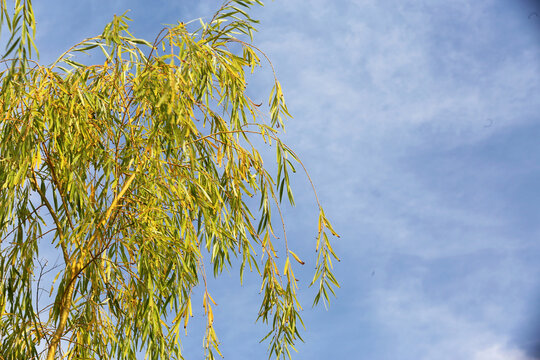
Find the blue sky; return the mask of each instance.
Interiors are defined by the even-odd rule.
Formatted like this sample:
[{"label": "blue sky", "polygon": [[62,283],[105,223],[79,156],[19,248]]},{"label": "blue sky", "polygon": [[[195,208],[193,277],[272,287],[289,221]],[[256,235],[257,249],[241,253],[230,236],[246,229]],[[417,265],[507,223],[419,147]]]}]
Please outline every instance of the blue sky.
[{"label": "blue sky", "polygon": [[[278,0],[251,11],[261,22],[254,42],[272,59],[294,118],[287,124],[285,141],[298,152],[310,172],[326,210],[341,238],[335,244],[342,261],[335,266],[342,288],[328,310],[310,307],[313,290],[307,288],[315,257],[316,211],[308,180],[300,173],[294,180],[297,207],[285,209],[289,239],[307,263],[301,274],[306,331],[296,359],[356,358],[374,360],[399,359],[422,359],[523,360],[540,359],[540,239],[540,16],[540,4],[534,1],[480,0],[348,0],[322,1]],[[134,35],[151,40],[163,24],[212,16],[220,1],[58,1],[35,2],[41,60],[47,64],[76,41],[98,34],[113,15],[129,9]],[[254,323],[260,298],[255,276],[240,288],[235,269],[213,284],[217,306],[216,325],[226,359],[265,359],[266,345],[258,343],[266,328]],[[267,100],[271,79],[266,69],[249,81],[254,99]],[[200,359],[202,339],[196,325],[184,342],[187,359]]]}]

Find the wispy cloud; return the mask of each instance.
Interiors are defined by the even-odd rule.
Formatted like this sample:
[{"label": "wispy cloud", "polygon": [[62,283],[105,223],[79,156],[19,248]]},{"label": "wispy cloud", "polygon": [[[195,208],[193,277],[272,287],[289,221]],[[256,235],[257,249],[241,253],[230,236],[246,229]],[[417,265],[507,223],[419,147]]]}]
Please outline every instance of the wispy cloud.
[{"label": "wispy cloud", "polygon": [[[538,284],[521,278],[522,272],[538,273],[538,267],[522,256],[526,252],[540,252],[533,242],[540,231],[533,221],[521,222],[522,210],[533,187],[521,186],[522,192],[507,190],[539,174],[539,168],[520,158],[539,149],[531,143],[519,149],[516,144],[526,141],[522,129],[534,131],[540,105],[540,67],[537,61],[540,51],[530,37],[513,40],[529,26],[516,10],[498,1],[471,2],[394,2],[352,1],[340,3],[338,15],[335,8],[290,1],[285,9],[273,7],[271,27],[259,37],[261,47],[269,52],[281,76],[294,119],[289,126],[289,140],[304,157],[342,233],[341,247],[344,251],[345,285],[372,292],[370,310],[376,312],[376,326],[388,329],[384,336],[395,351],[391,357],[382,349],[375,358],[418,358],[422,359],[489,358],[527,359],[511,340],[513,328],[523,321],[524,305]],[[365,288],[358,272],[363,262],[377,265],[375,279],[385,279],[371,290]],[[351,316],[359,319],[368,305],[363,301]],[[361,334],[381,329],[360,329]]]}]

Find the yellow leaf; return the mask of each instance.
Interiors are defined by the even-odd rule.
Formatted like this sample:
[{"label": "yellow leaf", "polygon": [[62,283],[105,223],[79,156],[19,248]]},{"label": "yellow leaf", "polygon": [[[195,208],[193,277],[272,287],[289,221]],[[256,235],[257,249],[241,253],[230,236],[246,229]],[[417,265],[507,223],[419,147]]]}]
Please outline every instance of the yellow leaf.
[{"label": "yellow leaf", "polygon": [[213,323],[214,318],[213,315],[213,310],[212,312],[211,307],[208,307],[208,322],[211,326]]},{"label": "yellow leaf", "polygon": [[211,300],[214,305],[218,305],[217,304],[210,295],[211,294],[208,294],[208,298]]},{"label": "yellow leaf", "polygon": [[32,168],[37,169],[39,169],[39,167],[41,164],[41,151],[38,150],[35,157],[34,158],[32,162]]},{"label": "yellow leaf", "polygon": [[331,232],[334,236],[340,238],[340,237],[334,230],[326,218],[323,220],[325,221],[325,225]]},{"label": "yellow leaf", "polygon": [[297,261],[301,264],[304,265],[305,263],[304,261],[300,260],[300,259],[293,251],[289,250],[289,251],[291,254],[295,259]]},{"label": "yellow leaf", "polygon": [[284,274],[288,274],[287,273],[289,266],[290,262],[288,257],[287,257],[284,268]]}]

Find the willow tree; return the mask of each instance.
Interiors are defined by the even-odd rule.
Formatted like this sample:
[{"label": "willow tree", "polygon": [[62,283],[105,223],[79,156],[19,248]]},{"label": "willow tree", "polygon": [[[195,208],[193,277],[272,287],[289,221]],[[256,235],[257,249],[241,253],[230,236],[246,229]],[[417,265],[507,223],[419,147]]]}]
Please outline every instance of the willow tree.
[{"label": "willow tree", "polygon": [[[1,78],[0,167],[0,312],[0,359],[135,359],[142,349],[150,359],[181,359],[180,334],[186,329],[194,305],[202,303],[206,317],[204,354],[211,359],[220,352],[213,322],[215,303],[206,284],[207,270],[217,276],[232,263],[240,263],[240,281],[246,268],[261,275],[261,307],[255,317],[269,324],[268,340],[270,358],[287,358],[300,334],[301,320],[294,269],[301,262],[282,231],[274,226],[276,215],[281,229],[283,221],[280,210],[281,198],[294,202],[288,179],[299,159],[278,137],[289,115],[278,80],[270,92],[268,112],[246,95],[246,71],[253,72],[265,55],[251,44],[255,22],[246,11],[260,0],[236,0],[225,3],[208,23],[202,22],[195,28],[182,23],[164,28],[153,43],[133,37],[128,30],[127,16],[115,16],[100,35],[85,40],[66,51],[52,65],[44,66],[34,61],[35,22],[30,0],[16,0],[13,11],[2,1],[2,22],[10,34]],[[335,234],[316,199],[319,210],[316,270],[312,282],[318,289],[314,302],[325,301],[338,285],[332,273],[333,252],[327,234]],[[276,151],[277,174],[270,173],[258,150],[269,145]],[[44,270],[39,263],[39,251],[53,258],[55,250],[61,260],[58,267]],[[98,64],[84,64],[74,55],[96,52],[103,61]],[[43,271],[57,271],[53,282],[44,285]],[[196,286],[201,287],[202,299],[193,297]]]}]

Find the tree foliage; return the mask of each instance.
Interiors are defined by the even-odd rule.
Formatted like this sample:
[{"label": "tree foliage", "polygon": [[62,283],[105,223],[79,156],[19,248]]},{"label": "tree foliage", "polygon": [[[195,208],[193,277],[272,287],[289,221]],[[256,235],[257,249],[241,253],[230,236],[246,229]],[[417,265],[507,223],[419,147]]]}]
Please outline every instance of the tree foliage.
[{"label": "tree foliage", "polygon": [[[115,16],[101,34],[75,45],[46,67],[30,59],[36,27],[30,0],[16,0],[14,10],[1,0],[3,29],[7,26],[10,37],[3,61],[7,70],[0,72],[1,89],[0,156],[0,359],[64,358],[73,359],[135,359],[141,348],[149,359],[181,358],[180,335],[188,325],[193,306],[200,300],[192,298],[194,287],[203,286],[203,305],[206,316],[205,355],[211,359],[220,352],[213,322],[215,303],[206,284],[207,271],[217,276],[236,260],[240,265],[240,280],[246,267],[260,274],[262,299],[258,317],[268,324],[269,357],[289,358],[301,325],[293,264],[303,263],[289,247],[285,233],[281,241],[273,227],[276,216],[283,222],[279,205],[284,197],[294,204],[289,179],[300,159],[280,140],[278,131],[289,115],[277,78],[269,98],[269,117],[246,93],[246,72],[255,70],[266,56],[251,43],[255,23],[246,11],[260,0],[236,0],[226,2],[210,21],[196,26],[180,23],[164,28],[152,43],[135,37],[129,32],[127,15]],[[319,212],[316,269],[312,283],[319,288],[314,303],[328,298],[338,284],[332,273],[333,252],[327,233],[335,234],[317,201]],[[53,283],[40,284],[44,270],[39,263],[40,250],[50,256],[57,250],[62,261]],[[277,175],[270,175],[255,144],[266,143],[276,149]],[[74,54],[100,53],[103,63],[86,65]],[[259,198],[257,207],[251,197]]]}]

